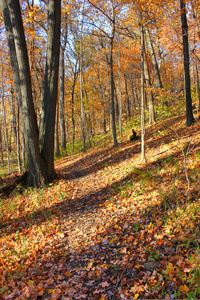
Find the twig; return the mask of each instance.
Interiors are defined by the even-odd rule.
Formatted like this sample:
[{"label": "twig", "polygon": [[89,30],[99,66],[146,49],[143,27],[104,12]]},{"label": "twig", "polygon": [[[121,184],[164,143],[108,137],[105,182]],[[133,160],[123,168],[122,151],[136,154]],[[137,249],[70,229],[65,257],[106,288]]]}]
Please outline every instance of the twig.
[{"label": "twig", "polygon": [[116,291],[118,286],[121,281],[124,274],[127,269],[127,266],[121,274],[115,286],[115,290],[113,295],[111,299],[112,300],[116,299],[115,298]]}]

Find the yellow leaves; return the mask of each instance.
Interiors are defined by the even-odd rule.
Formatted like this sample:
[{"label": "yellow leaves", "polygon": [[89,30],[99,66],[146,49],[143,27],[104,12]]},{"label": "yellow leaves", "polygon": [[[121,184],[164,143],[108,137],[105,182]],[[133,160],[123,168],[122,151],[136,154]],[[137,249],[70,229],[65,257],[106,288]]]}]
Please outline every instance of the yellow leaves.
[{"label": "yellow leaves", "polygon": [[57,236],[58,235],[62,238],[66,237],[64,236],[66,235],[60,232],[57,232]]},{"label": "yellow leaves", "polygon": [[134,295],[133,299],[138,299],[139,295],[138,293]]},{"label": "yellow leaves", "polygon": [[30,280],[27,282],[29,286],[34,286],[34,281],[32,280]]},{"label": "yellow leaves", "polygon": [[117,238],[112,238],[109,242],[109,244],[113,244],[116,240],[117,242]]},{"label": "yellow leaves", "polygon": [[50,289],[49,288],[48,293],[51,294],[51,298],[49,299],[59,299],[57,298],[61,296],[59,295],[63,292],[58,288],[54,289]]},{"label": "yellow leaves", "polygon": [[187,286],[188,285],[181,285],[179,289],[181,290],[179,291],[182,291],[184,293],[190,290],[189,289]]},{"label": "yellow leaves", "polygon": [[73,274],[69,271],[65,273],[65,276],[70,277],[72,277]]},{"label": "yellow leaves", "polygon": [[172,281],[174,274],[174,267],[172,263],[168,263],[166,272],[169,276],[169,277]]},{"label": "yellow leaves", "polygon": [[138,264],[134,266],[136,267],[134,268],[138,269],[143,266],[139,264]]}]

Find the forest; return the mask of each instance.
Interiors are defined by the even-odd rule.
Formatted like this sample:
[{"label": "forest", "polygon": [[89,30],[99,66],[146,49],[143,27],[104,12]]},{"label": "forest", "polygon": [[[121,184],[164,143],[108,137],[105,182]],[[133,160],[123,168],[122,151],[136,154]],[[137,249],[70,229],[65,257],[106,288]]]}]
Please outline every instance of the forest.
[{"label": "forest", "polygon": [[50,0],[0,0],[0,215],[0,299],[97,299],[101,300],[134,299],[200,299],[200,111],[200,87],[199,76],[200,54],[200,0],[194,0]]}]

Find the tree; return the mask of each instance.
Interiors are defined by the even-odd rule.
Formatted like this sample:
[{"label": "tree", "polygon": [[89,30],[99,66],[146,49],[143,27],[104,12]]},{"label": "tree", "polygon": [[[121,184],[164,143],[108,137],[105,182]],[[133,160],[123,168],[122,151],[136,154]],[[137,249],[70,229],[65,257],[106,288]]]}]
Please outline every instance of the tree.
[{"label": "tree", "polygon": [[184,62],[185,82],[186,104],[186,122],[187,126],[190,126],[194,121],[192,106],[191,90],[190,75],[190,62],[189,51],[188,32],[188,26],[187,22],[186,9],[185,2],[184,0],[180,0],[181,18],[182,29],[183,47]]},{"label": "tree", "polygon": [[53,179],[56,175],[54,167],[54,134],[58,81],[59,54],[60,48],[60,29],[61,7],[61,0],[48,0],[48,19],[47,42],[47,47],[46,64],[44,84],[44,94],[42,102],[42,112],[41,116],[40,129],[38,127],[33,100],[32,88],[29,61],[20,7],[19,0],[0,0],[0,3],[3,14],[6,29],[10,55],[18,101],[23,122],[23,129],[26,145],[27,158],[26,165],[27,172],[26,185],[44,185]]}]

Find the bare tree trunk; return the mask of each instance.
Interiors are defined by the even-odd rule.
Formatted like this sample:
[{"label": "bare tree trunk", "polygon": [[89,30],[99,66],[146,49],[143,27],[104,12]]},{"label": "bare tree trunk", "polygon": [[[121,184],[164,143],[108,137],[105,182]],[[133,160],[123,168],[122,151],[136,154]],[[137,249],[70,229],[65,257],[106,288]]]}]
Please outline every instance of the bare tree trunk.
[{"label": "bare tree trunk", "polygon": [[196,76],[196,95],[197,111],[197,115],[199,114],[200,102],[200,84],[199,79],[198,64],[197,59],[195,59]]},{"label": "bare tree trunk", "polygon": [[130,104],[128,91],[128,87],[127,78],[126,74],[124,74],[125,89],[126,95],[126,116],[127,120],[130,119],[131,114],[130,113]]},{"label": "bare tree trunk", "polygon": [[21,173],[21,167],[20,152],[20,142],[19,127],[19,120],[20,122],[19,118],[20,116],[19,105],[17,105],[17,124],[16,133],[17,149],[17,153],[18,169],[19,173]]},{"label": "bare tree trunk", "polygon": [[64,50],[62,46],[61,48],[61,61],[60,66],[61,64],[60,77],[60,124],[61,142],[61,149],[67,150],[66,149],[66,136],[65,123],[64,106],[64,97],[65,91],[64,84],[65,72],[64,74],[65,69],[64,60]]},{"label": "bare tree trunk", "polygon": [[26,139],[27,155],[28,159],[26,168],[30,170],[30,175],[32,178],[32,183],[36,176],[36,181],[42,185],[46,180],[46,175],[44,170],[42,166],[42,162],[39,149],[38,134],[38,130],[32,95],[32,91],[29,62],[23,26],[21,15],[20,5],[18,0],[12,0],[4,1],[6,0],[1,0],[1,4],[4,17],[4,20],[6,27],[12,65],[15,83],[16,91],[20,90],[21,94],[21,98],[19,97],[19,102],[20,108],[23,114],[24,133]]},{"label": "bare tree trunk", "polygon": [[75,132],[76,134],[75,129],[76,129],[75,126],[74,108],[74,98],[75,86],[77,77],[77,73],[76,69],[77,65],[78,62],[76,61],[74,73],[73,82],[71,94],[71,111],[72,127],[72,140],[73,148],[74,150],[75,142]]},{"label": "bare tree trunk", "polygon": [[113,65],[113,46],[115,31],[115,15],[114,10],[113,1],[111,1],[112,7],[112,33],[110,39],[110,62],[109,60],[110,66],[110,76],[111,94],[111,104],[112,122],[112,130],[113,134],[114,146],[116,146],[118,145],[117,138],[116,130],[115,113],[114,88],[114,82]]},{"label": "bare tree trunk", "polygon": [[122,97],[121,80],[121,59],[120,46],[120,42],[119,40],[118,53],[118,83],[119,87],[118,91],[119,99],[119,129],[120,135],[122,138]]},{"label": "bare tree trunk", "polygon": [[86,152],[85,141],[85,115],[83,99],[83,87],[82,70],[83,57],[82,40],[83,30],[84,12],[85,7],[84,9],[85,1],[83,4],[83,12],[81,25],[81,29],[80,46],[80,52],[79,63],[80,71],[79,75],[80,81],[80,89],[81,107],[81,126],[82,144],[84,154]]},{"label": "bare tree trunk", "polygon": [[56,114],[55,127],[55,156],[58,157],[60,156],[60,152],[59,141],[59,134],[58,130],[59,124],[59,105],[57,104]]},{"label": "bare tree trunk", "polygon": [[17,95],[21,93],[18,98],[20,108],[22,115],[23,130],[26,141],[26,151],[27,155],[26,168],[28,172],[26,179],[26,184],[31,185],[35,184],[42,185],[46,184],[55,177],[54,162],[54,135],[55,117],[57,96],[58,80],[59,53],[60,47],[60,24],[61,0],[48,0],[48,15],[47,50],[44,97],[43,100],[43,110],[40,127],[41,128],[40,137],[40,148],[39,145],[39,133],[34,105],[29,62],[23,25],[19,0],[2,0],[0,1],[5,23],[8,41],[15,84]]},{"label": "bare tree trunk", "polygon": [[192,103],[191,92],[190,72],[190,62],[189,51],[188,32],[188,26],[187,22],[186,9],[184,0],[180,0],[181,19],[182,27],[183,47],[184,62],[185,82],[186,102],[186,122],[187,126],[189,126],[195,121],[193,115]]},{"label": "bare tree trunk", "polygon": [[156,78],[157,86],[158,88],[162,88],[163,87],[162,84],[160,73],[156,57],[153,44],[152,42],[148,28],[146,30],[146,34],[147,38],[150,48],[150,53],[154,69],[155,76]]},{"label": "bare tree trunk", "polygon": [[23,168],[25,168],[26,164],[26,146],[25,141],[24,134],[22,134],[22,158]]},{"label": "bare tree trunk", "polygon": [[[146,50],[144,47],[144,71],[145,79],[148,91],[147,94],[148,94],[149,110],[149,124],[153,124],[155,121],[154,103],[153,96],[152,87],[149,72],[148,64],[147,59]],[[144,45],[145,47],[145,44]]]},{"label": "bare tree trunk", "polygon": [[1,159],[2,166],[4,167],[4,161],[3,146],[3,132],[2,127],[2,123],[0,120],[0,145]]},{"label": "bare tree trunk", "polygon": [[70,140],[69,133],[68,124],[68,120],[66,120],[66,125],[67,137],[69,145],[71,155],[72,157],[73,153]]},{"label": "bare tree trunk", "polygon": [[7,154],[7,159],[8,173],[10,173],[10,160],[9,149],[8,134],[7,123],[6,116],[6,112],[4,98],[4,93],[3,76],[3,62],[1,57],[1,87],[2,93],[1,93],[2,95],[1,96],[3,112],[3,120],[4,128],[5,138]]},{"label": "bare tree trunk", "polygon": [[141,48],[141,161],[143,162],[146,160],[145,155],[145,107],[144,90],[144,51],[145,47],[144,46],[144,30],[142,25],[140,25],[140,30]]},{"label": "bare tree trunk", "polygon": [[55,0],[48,0],[48,20],[47,43],[47,56],[46,60],[45,81],[43,103],[43,107],[41,119],[40,134],[41,156],[45,164],[45,169],[47,176],[48,181],[52,180],[56,177],[56,173],[54,167],[54,135],[55,125],[56,109],[58,94],[58,77],[59,65],[60,43],[60,34],[61,12],[61,1]]}]

